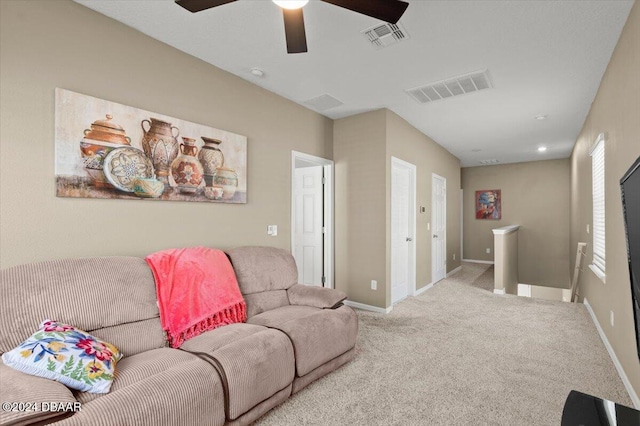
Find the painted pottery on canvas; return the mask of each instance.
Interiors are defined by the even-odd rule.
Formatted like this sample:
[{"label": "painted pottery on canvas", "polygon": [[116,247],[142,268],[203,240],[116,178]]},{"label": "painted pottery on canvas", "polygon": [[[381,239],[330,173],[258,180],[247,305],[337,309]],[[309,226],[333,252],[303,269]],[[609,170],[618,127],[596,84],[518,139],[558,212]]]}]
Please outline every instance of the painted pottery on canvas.
[{"label": "painted pottery on canvas", "polygon": [[106,113],[106,120],[95,120],[91,125],[91,129],[85,129],[84,134],[85,135],[80,144],[81,155],[84,167],[87,173],[92,179],[95,186],[102,188],[113,188],[106,178],[103,171],[103,166],[105,158],[113,149],[125,146],[129,146],[131,140],[126,134],[123,127],[112,121],[113,116]]},{"label": "painted pottery on canvas", "polygon": [[213,178],[213,182],[214,186],[221,186],[223,190],[222,199],[224,200],[228,200],[232,199],[235,193],[236,189],[238,185],[238,178],[237,174],[234,169],[222,168],[217,168],[216,172]]},{"label": "painted pottery on canvas", "polygon": [[222,199],[224,192],[223,188],[220,186],[214,185],[216,186],[208,186],[204,188],[204,194],[207,199],[214,200],[218,200]]},{"label": "painted pottery on canvas", "polygon": [[114,117],[110,114],[106,114],[106,120],[96,120],[90,125],[91,129],[85,129],[84,134],[85,138],[117,145],[130,145],[131,139],[127,136],[123,127],[111,121]]},{"label": "painted pottery on canvas", "polygon": [[116,188],[122,191],[129,192],[134,192],[133,186],[135,178],[154,178],[154,172],[152,164],[150,160],[141,150],[131,147],[122,147],[115,149],[108,154],[104,162],[104,173],[108,181]]},{"label": "painted pottery on canvas", "polygon": [[183,141],[180,145],[180,150],[181,154],[171,163],[171,171],[173,178],[177,185],[179,191],[185,193],[193,193],[197,192],[200,185],[203,180],[203,167],[197,157],[198,149],[195,138],[182,137]]},{"label": "painted pottery on canvas", "polygon": [[165,188],[164,182],[154,178],[139,178],[141,177],[133,179],[133,192],[137,195],[141,197],[148,198],[157,198],[161,196]]},{"label": "painted pottery on canvas", "polygon": [[213,177],[216,171],[216,169],[224,166],[224,156],[222,152],[218,147],[222,141],[202,136],[200,137],[204,141],[204,145],[201,149],[198,157],[204,169],[204,178],[207,186],[212,186],[213,182]]},{"label": "painted pottery on canvas", "polygon": [[[149,120],[145,119],[141,121],[141,126],[143,130],[142,145],[144,152],[151,160],[158,178],[168,187],[169,182],[168,179],[171,165],[178,155],[179,151],[179,144],[177,138],[180,132],[178,128],[167,122],[153,118]],[[146,123],[149,129],[145,128]]]}]

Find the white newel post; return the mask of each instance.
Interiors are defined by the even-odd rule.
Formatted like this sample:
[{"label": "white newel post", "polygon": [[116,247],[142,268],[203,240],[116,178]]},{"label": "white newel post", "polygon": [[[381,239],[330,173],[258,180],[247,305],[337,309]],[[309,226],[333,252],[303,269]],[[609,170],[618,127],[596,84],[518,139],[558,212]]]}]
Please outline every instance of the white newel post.
[{"label": "white newel post", "polygon": [[494,271],[494,293],[499,294],[510,294],[517,295],[518,287],[518,233],[519,225],[511,225],[492,230],[494,235],[494,254],[495,258]]}]

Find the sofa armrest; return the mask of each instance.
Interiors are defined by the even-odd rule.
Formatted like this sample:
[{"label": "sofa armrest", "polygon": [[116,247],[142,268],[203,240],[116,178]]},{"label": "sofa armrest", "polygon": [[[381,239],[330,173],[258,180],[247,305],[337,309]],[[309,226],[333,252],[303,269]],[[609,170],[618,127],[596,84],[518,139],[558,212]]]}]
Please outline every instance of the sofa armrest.
[{"label": "sofa armrest", "polygon": [[[69,388],[59,382],[31,375],[12,369],[0,361],[0,400],[3,404],[3,408],[0,412],[0,426],[17,425],[26,425],[48,421],[58,420],[71,414],[67,410],[57,411],[50,403],[65,404],[66,407],[78,402]],[[44,411],[41,403],[49,403],[45,404]]]},{"label": "sofa armrest", "polygon": [[344,292],[333,289],[296,284],[291,287],[287,291],[289,301],[291,305],[299,305],[315,307],[325,309],[331,309],[340,306],[347,296]]}]

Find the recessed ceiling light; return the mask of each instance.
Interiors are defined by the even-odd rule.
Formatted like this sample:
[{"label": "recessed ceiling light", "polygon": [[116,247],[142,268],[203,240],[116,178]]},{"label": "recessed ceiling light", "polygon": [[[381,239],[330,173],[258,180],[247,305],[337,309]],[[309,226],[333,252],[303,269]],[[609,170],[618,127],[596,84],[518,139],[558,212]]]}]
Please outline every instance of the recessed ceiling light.
[{"label": "recessed ceiling light", "polygon": [[541,120],[539,121],[546,120],[548,117],[548,115],[538,115],[534,117],[537,120]]},{"label": "recessed ceiling light", "polygon": [[477,153],[477,152],[481,152],[483,150],[479,149],[472,149],[472,152]]},{"label": "recessed ceiling light", "polygon": [[252,68],[250,71],[252,75],[256,76],[257,77],[261,78],[264,76],[264,72],[261,69],[257,68]]},{"label": "recessed ceiling light", "polygon": [[541,146],[537,148],[538,152],[545,152],[547,149],[547,147],[545,146]]},{"label": "recessed ceiling light", "polygon": [[302,8],[303,7],[308,3],[308,0],[273,0],[274,3],[282,8],[287,9],[293,10]]}]

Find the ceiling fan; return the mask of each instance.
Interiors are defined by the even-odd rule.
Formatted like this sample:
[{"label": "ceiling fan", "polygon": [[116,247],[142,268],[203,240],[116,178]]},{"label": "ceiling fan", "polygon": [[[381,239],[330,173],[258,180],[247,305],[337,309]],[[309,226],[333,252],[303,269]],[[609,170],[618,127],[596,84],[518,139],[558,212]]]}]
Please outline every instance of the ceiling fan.
[{"label": "ceiling fan", "polygon": [[[307,46],[302,8],[307,4],[309,0],[271,0],[276,4],[281,7],[283,11],[286,41],[288,53],[300,53],[307,52]],[[405,11],[409,4],[400,0],[320,0],[340,7],[394,24],[398,21]],[[174,0],[177,4],[193,13],[230,3],[237,0]]]}]

